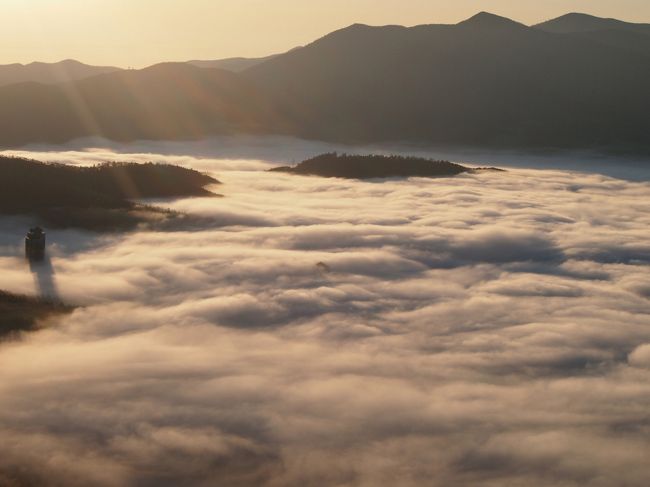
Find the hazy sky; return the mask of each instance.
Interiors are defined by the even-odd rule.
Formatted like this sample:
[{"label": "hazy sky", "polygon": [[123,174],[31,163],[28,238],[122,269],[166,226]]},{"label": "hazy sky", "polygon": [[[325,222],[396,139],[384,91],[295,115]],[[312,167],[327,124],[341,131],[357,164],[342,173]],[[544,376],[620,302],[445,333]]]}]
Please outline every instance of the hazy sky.
[{"label": "hazy sky", "polygon": [[639,22],[650,22],[650,1],[646,0],[302,0],[0,0],[2,11],[0,34],[0,63],[43,61],[56,61],[66,58],[75,58],[88,63],[138,67],[167,60],[210,59],[234,56],[259,56],[283,51],[309,42],[331,31],[356,22],[378,25],[389,24],[455,23],[482,10],[486,10],[530,24],[575,11]]}]

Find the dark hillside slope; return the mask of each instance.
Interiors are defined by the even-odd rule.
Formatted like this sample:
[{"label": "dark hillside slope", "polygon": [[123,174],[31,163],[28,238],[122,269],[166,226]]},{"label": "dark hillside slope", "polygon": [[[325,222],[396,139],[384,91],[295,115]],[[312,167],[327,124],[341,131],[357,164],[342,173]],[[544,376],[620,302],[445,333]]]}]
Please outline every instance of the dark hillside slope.
[{"label": "dark hillside slope", "polygon": [[91,167],[76,167],[59,164],[47,164],[27,159],[0,157],[0,214],[28,215],[35,218],[35,224],[59,228],[77,228],[102,232],[128,231],[143,225],[151,227],[177,222],[183,219],[183,215],[151,206],[146,206],[133,201],[140,198],[167,198],[205,196],[217,196],[207,190],[205,186],[218,183],[214,178],[196,171],[176,166],[157,164],[112,163]]},{"label": "dark hillside slope", "polygon": [[59,164],[46,164],[36,161],[17,158],[0,157],[0,213],[22,213],[49,209],[56,207],[81,208],[128,208],[132,206],[130,200],[138,198],[195,196],[208,196],[212,194],[203,187],[218,182],[211,177],[192,170],[169,165],[121,163],[104,164],[92,167],[76,167]]},{"label": "dark hillside slope", "polygon": [[276,57],[278,55],[272,55],[267,57],[255,58],[248,58],[238,57],[215,60],[196,60],[188,61],[188,64],[202,68],[215,68],[227,70],[233,72],[240,72],[252,67],[260,64]]},{"label": "dark hillside slope", "polygon": [[394,26],[378,27],[355,25],[331,34],[296,52],[291,52],[245,71],[244,75],[279,102],[285,117],[298,121],[303,136],[346,141],[408,140],[442,144],[519,147],[637,147],[650,145],[646,135],[650,129],[650,89],[650,64],[639,54],[581,39],[548,33],[488,14],[479,15],[456,26],[430,25],[407,28]]},{"label": "dark hillside slope", "polygon": [[129,70],[98,76],[73,83],[50,86],[39,84],[17,84],[0,89],[0,145],[14,146],[31,142],[45,142],[58,143],[82,136],[100,135],[114,140],[199,138],[207,135],[237,132],[258,132],[273,124],[271,106],[253,87],[233,73],[216,69],[203,69],[183,63],[158,65],[139,71]]},{"label": "dark hillside slope", "polygon": [[623,49],[650,57],[650,24],[640,24],[624,22],[614,19],[605,19],[583,14],[573,13],[536,25],[536,29],[552,33],[572,36],[577,39],[588,40],[597,44],[606,45]]},{"label": "dark hillside slope", "polygon": [[22,332],[35,331],[40,323],[52,316],[71,313],[74,311],[74,307],[65,305],[59,302],[31,297],[11,294],[0,290],[0,340],[2,340]]}]

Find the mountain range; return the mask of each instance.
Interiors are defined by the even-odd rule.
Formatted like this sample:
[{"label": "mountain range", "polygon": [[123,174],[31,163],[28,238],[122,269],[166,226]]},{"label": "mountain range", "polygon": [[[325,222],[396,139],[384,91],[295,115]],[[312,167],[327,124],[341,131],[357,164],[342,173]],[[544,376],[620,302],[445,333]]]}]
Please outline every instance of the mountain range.
[{"label": "mountain range", "polygon": [[217,68],[235,72],[241,72],[247,69],[277,57],[279,55],[271,55],[266,57],[254,58],[248,58],[238,57],[215,60],[198,60],[188,61],[188,64],[203,68]]},{"label": "mountain range", "polygon": [[156,139],[193,139],[215,134],[245,133],[290,135],[328,141],[351,142],[411,142],[427,144],[506,148],[547,148],[615,150],[650,153],[650,112],[650,26],[578,14],[571,14],[530,27],[493,14],[481,13],[457,25],[384,26],[378,27],[356,24],[330,34],[302,48],[266,58],[166,63],[137,71],[85,66],[64,78],[34,77],[16,83],[0,69],[0,145],[13,146],[36,142],[61,143],[80,136],[99,135],[115,140]]},{"label": "mountain range", "polygon": [[30,82],[35,82],[47,84],[69,82],[107,73],[118,71],[121,68],[105,66],[92,66],[73,60],[66,60],[56,63],[51,63],[35,62],[28,64],[18,64],[0,65],[0,87],[17,83]]}]

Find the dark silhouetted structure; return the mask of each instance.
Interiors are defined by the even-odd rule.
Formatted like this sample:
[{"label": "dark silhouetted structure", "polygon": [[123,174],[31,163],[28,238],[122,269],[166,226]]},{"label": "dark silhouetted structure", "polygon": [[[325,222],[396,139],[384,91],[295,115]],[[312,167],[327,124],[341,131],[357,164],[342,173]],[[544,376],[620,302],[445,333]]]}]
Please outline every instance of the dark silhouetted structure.
[{"label": "dark silhouetted structure", "polygon": [[42,228],[38,227],[30,229],[25,239],[25,249],[26,257],[31,261],[44,261],[46,245],[46,235]]}]

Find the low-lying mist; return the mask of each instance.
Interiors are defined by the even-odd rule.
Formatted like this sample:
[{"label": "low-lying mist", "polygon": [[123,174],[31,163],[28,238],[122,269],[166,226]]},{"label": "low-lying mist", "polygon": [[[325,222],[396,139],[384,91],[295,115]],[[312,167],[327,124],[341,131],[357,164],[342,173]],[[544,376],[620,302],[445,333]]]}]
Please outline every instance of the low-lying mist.
[{"label": "low-lying mist", "polygon": [[[614,155],[597,152],[550,150],[531,152],[483,149],[467,147],[434,147],[402,143],[389,143],[378,145],[354,146],[316,141],[308,141],[294,137],[276,136],[213,136],[189,143],[180,141],[141,141],[125,144],[100,138],[81,138],[66,144],[66,160],[69,153],[82,152],[81,160],[94,160],[83,153],[90,147],[102,147],[95,152],[103,153],[107,161],[113,160],[111,153],[126,154],[161,154],[225,160],[245,161],[258,160],[274,163],[293,165],[321,153],[334,152],[357,154],[397,154],[485,166],[498,165],[502,167],[520,167],[567,170],[602,174],[621,179],[640,181],[650,181],[650,159],[646,156]],[[24,150],[10,151],[11,154],[31,154],[36,151],[39,156],[44,152],[51,152],[54,158],[61,157],[62,145],[32,144]],[[246,169],[244,165],[235,167]]]},{"label": "low-lying mist", "polygon": [[[204,171],[221,181],[220,197],[148,202],[192,215],[196,224],[155,232],[100,234],[68,230],[49,231],[49,277],[62,301],[79,306],[72,314],[52,320],[45,329],[0,345],[0,485],[112,486],[219,485],[317,486],[582,485],[644,485],[650,475],[650,302],[649,183],[628,181],[590,173],[512,168],[502,173],[463,174],[452,178],[355,181],[266,173],[270,167],[299,161],[298,153],[257,152],[255,157],[184,155],[180,149],[161,155],[144,146],[135,151],[124,148],[19,153],[32,158],[86,165],[109,160],[168,162]],[[0,222],[0,289],[16,293],[39,294],[39,277],[23,259],[21,243],[31,219],[1,217]]]}]

